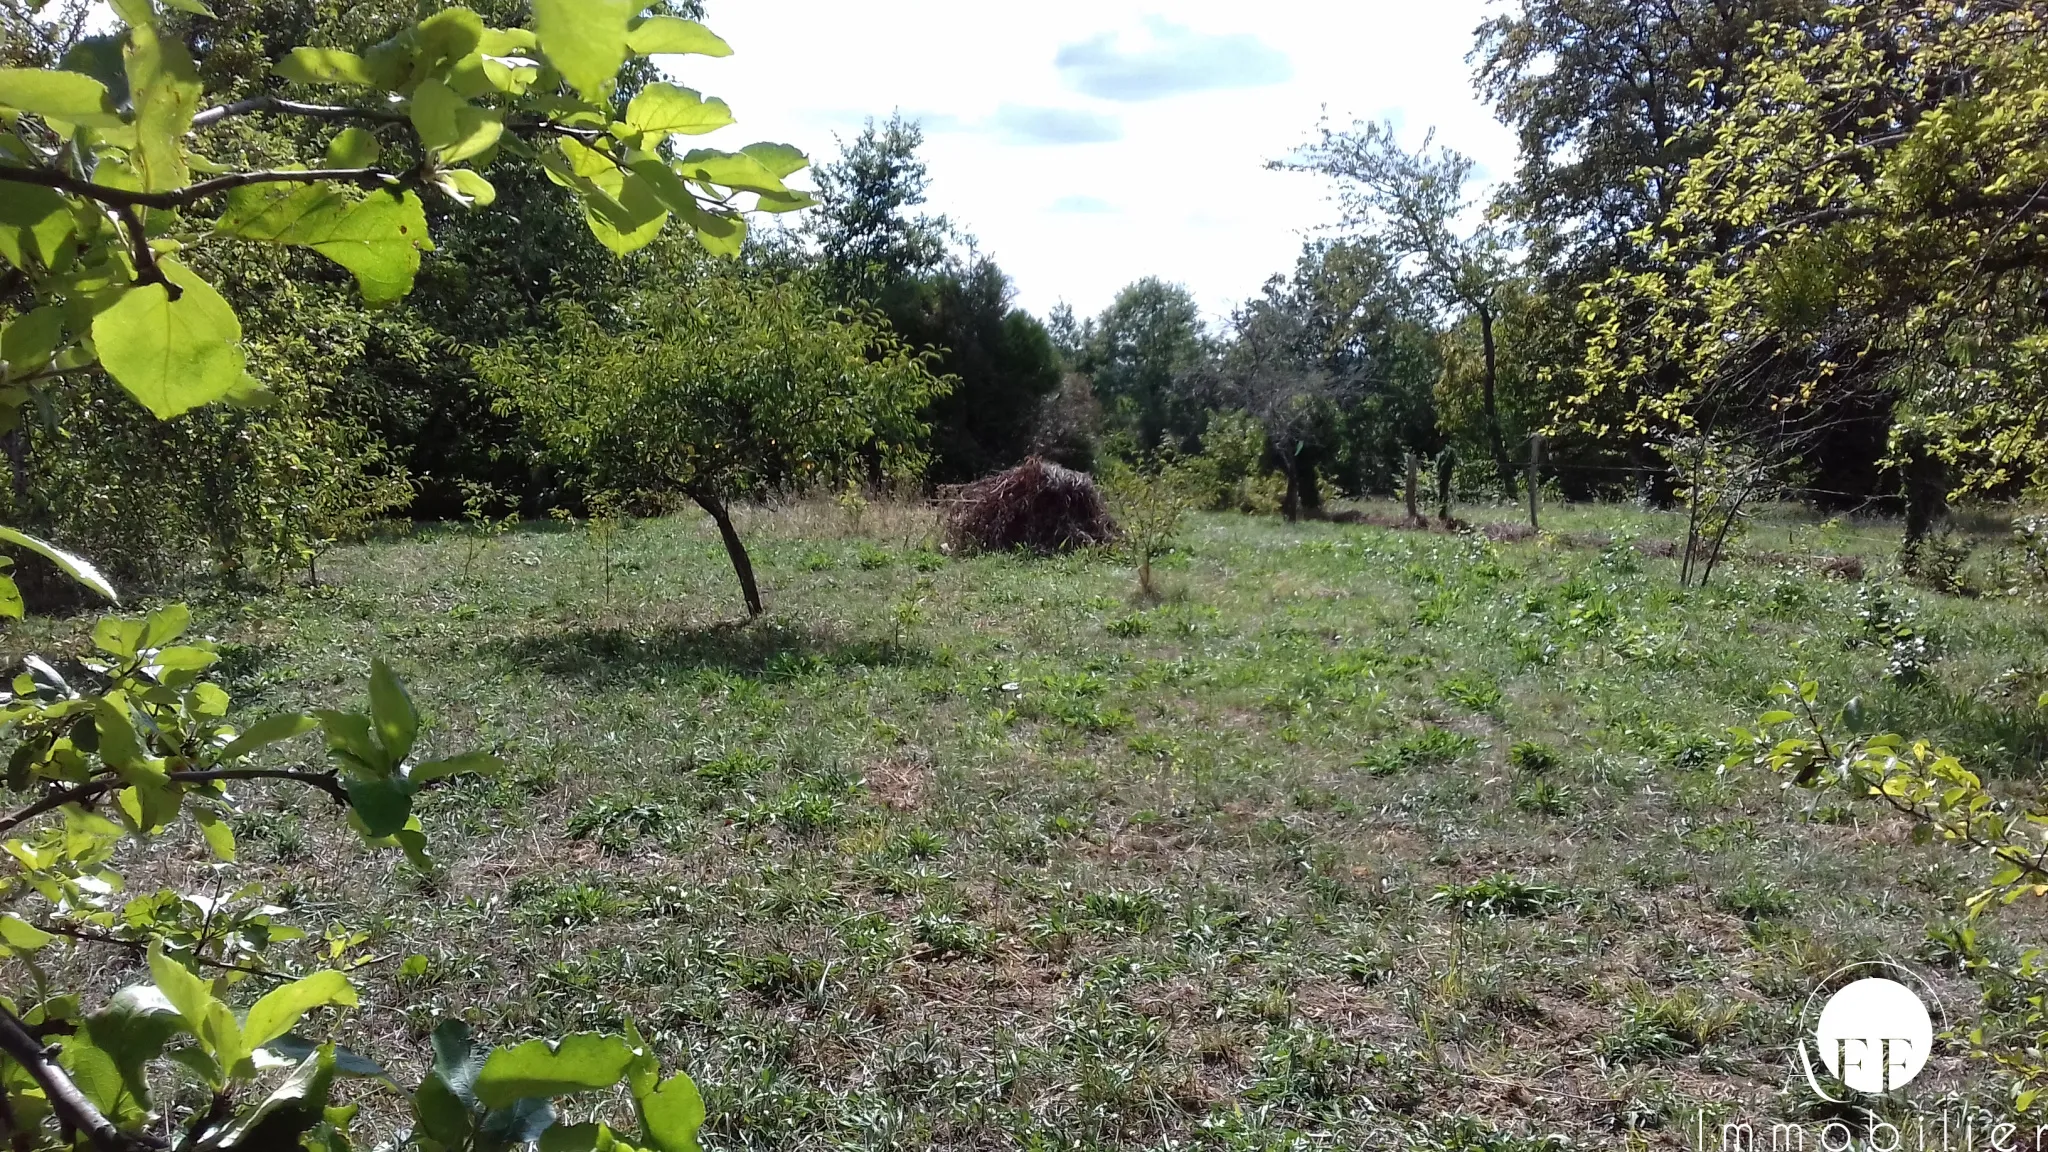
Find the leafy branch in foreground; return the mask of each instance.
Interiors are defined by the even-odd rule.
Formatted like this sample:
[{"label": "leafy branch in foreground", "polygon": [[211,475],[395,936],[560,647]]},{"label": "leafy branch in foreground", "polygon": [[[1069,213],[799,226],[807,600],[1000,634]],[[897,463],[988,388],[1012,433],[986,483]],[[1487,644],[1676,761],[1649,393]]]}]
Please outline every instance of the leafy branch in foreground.
[{"label": "leafy branch in foreground", "polygon": [[[260,403],[262,387],[248,375],[235,311],[188,257],[214,241],[307,247],[350,271],[368,304],[386,304],[408,295],[430,239],[422,193],[441,195],[464,207],[486,208],[497,196],[485,172],[501,154],[530,158],[582,205],[589,228],[609,249],[622,255],[649,244],[674,217],[712,251],[736,254],[745,235],[744,211],[787,212],[813,203],[782,181],[808,163],[794,147],[761,142],[734,152],[678,148],[675,138],[710,133],[733,122],[726,103],[669,82],[650,83],[623,103],[614,98],[619,71],[631,58],[667,54],[728,55],[728,46],[700,24],[617,1],[536,3],[531,27],[495,29],[466,7],[445,8],[358,54],[333,48],[293,47],[273,69],[284,88],[340,91],[338,103],[316,103],[269,92],[208,108],[193,54],[172,34],[153,0],[114,0],[120,52],[74,52],[63,69],[0,68],[0,180],[8,207],[0,215],[0,259],[18,271],[8,296],[29,298],[0,332],[0,405],[10,422],[40,383],[96,363],[149,410],[164,419],[220,399]],[[204,154],[209,128],[245,116],[282,117],[336,126],[321,155],[274,167],[224,171]],[[204,13],[203,5],[165,2],[167,7]]]},{"label": "leafy branch in foreground", "polygon": [[[1757,730],[1735,729],[1736,751],[1729,765],[1752,764],[1789,777],[1786,786],[1845,793],[1853,798],[1875,800],[1911,822],[1916,843],[1942,842],[1987,859],[1990,878],[1962,899],[1970,919],[2025,897],[2048,898],[2048,805],[2038,795],[2024,803],[1995,795],[1975,772],[1925,740],[1909,742],[1899,735],[1870,731],[1861,699],[1852,699],[1832,716],[1819,704],[1820,684],[1811,680],[1779,685],[1783,706],[1762,714]],[[2034,947],[2003,974],[2024,990],[2024,1005],[2012,1024],[1990,1018],[1974,1027],[1967,1037],[1975,1054],[1999,1064],[2011,1075],[2015,1110],[2026,1112],[2048,1085],[2048,951]],[[1967,943],[1965,962],[1976,967],[1999,968],[1975,950],[1974,933],[1966,929],[1953,935]]]}]

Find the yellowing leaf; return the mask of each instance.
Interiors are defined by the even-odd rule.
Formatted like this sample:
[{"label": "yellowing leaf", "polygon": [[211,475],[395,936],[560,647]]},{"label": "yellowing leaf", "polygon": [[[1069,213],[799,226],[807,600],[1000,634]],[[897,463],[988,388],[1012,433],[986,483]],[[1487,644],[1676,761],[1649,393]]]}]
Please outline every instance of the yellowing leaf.
[{"label": "yellowing leaf", "polygon": [[628,55],[628,23],[641,7],[635,0],[534,0],[534,18],[541,48],[551,64],[585,99],[601,103]]},{"label": "yellowing leaf", "polygon": [[435,183],[445,193],[465,207],[476,206],[488,206],[494,202],[496,193],[494,186],[479,173],[468,169],[449,169],[438,173]]},{"label": "yellowing leaf", "polygon": [[127,290],[118,302],[95,317],[92,330],[102,365],[127,392],[160,419],[169,419],[222,397],[246,376],[246,360],[240,345],[242,329],[231,307],[208,282],[172,258],[159,261],[164,274],[181,292],[174,301],[163,284],[147,284]]}]

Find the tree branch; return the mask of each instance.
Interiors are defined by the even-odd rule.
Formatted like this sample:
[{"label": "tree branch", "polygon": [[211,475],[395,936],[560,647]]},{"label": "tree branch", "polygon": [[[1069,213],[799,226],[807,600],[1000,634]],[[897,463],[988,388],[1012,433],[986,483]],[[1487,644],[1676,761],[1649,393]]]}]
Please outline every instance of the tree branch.
[{"label": "tree branch", "polygon": [[0,1050],[17,1062],[44,1091],[53,1112],[66,1130],[85,1133],[93,1147],[103,1152],[149,1152],[166,1147],[165,1143],[145,1133],[124,1133],[88,1100],[53,1058],[53,1050],[42,1045],[10,1011],[0,1006]]},{"label": "tree branch", "polygon": [[[196,784],[244,780],[281,780],[304,784],[325,792],[338,804],[345,806],[349,803],[347,791],[336,773],[281,769],[217,769],[205,771],[173,772],[166,777],[171,783]],[[118,776],[106,775],[49,795],[39,801],[0,819],[0,835],[4,835],[28,821],[72,803],[84,803],[124,784]]]},{"label": "tree branch", "polygon": [[263,183],[311,184],[329,182],[353,184],[374,189],[399,187],[404,181],[401,175],[374,168],[293,170],[263,170],[233,173],[171,191],[141,192],[113,188],[86,181],[57,170],[0,164],[0,181],[42,186],[117,208],[151,208],[172,210],[182,208],[241,187]]},{"label": "tree branch", "polygon": [[310,104],[286,100],[269,94],[261,94],[201,111],[193,117],[192,129],[196,131],[229,118],[264,112],[292,115],[321,120],[364,120],[380,123],[405,123],[409,121],[408,113],[394,108],[366,108]]},{"label": "tree branch", "polygon": [[[44,932],[82,942],[114,946],[128,950],[138,955],[147,955],[148,943],[59,925],[39,924],[34,926]],[[287,978],[268,969],[213,959],[194,953],[195,962],[217,969],[276,979]]]}]

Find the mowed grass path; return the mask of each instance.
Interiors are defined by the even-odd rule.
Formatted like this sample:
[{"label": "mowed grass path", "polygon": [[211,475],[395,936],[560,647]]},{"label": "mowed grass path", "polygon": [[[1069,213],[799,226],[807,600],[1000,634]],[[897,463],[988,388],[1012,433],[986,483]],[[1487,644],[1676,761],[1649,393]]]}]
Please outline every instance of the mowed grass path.
[{"label": "mowed grass path", "polygon": [[[1159,605],[1134,603],[1132,571],[1112,558],[941,557],[923,549],[929,511],[806,506],[748,518],[770,615],[745,625],[722,550],[695,518],[642,523],[620,538],[608,595],[596,544],[579,530],[518,530],[477,550],[452,530],[346,551],[322,564],[333,586],[200,606],[243,712],[356,700],[373,654],[397,666],[428,716],[429,748],[493,747],[511,771],[436,792],[425,815],[442,867],[430,874],[355,848],[329,810],[282,793],[237,827],[245,857],[306,924],[373,923],[365,1003],[346,1033],[371,1051],[420,1052],[437,1013],[460,1010],[494,1040],[637,1023],[707,1089],[710,1143],[722,1148],[1529,1148],[1554,1132],[1583,1147],[1686,1145],[1701,1104],[1763,1116],[1812,1114],[1783,1051],[1814,980],[1855,959],[1904,957],[1951,982],[1950,1010],[1976,1014],[1979,987],[1944,966],[1940,936],[1973,865],[1867,810],[1822,806],[1751,771],[1724,771],[1727,730],[1769,707],[1772,682],[1806,672],[1904,732],[1939,738],[1988,773],[2024,786],[2048,736],[2032,705],[2048,680],[2040,613],[2016,601],[1892,595],[1934,640],[1932,671],[1913,687],[1884,680],[1888,652],[1861,620],[1865,586],[1771,558],[1734,562],[1706,592],[1675,589],[1672,561],[1582,537],[1497,545],[1475,538],[1225,516],[1194,518]],[[1787,522],[1758,532],[1755,548],[1883,552],[1887,538]],[[1557,527],[1671,538],[1675,521],[1618,511],[1556,511]],[[1994,1090],[1986,1072],[1949,1059],[1939,1073],[1956,1088]],[[2039,921],[2008,919],[1984,935],[2038,936]]]}]

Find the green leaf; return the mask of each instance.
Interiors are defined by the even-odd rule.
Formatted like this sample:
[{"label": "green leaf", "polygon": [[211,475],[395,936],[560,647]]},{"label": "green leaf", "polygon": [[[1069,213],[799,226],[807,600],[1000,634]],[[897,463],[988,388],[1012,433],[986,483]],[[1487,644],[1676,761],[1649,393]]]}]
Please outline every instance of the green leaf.
[{"label": "green leaf", "polygon": [[12,374],[18,377],[37,371],[46,366],[62,341],[64,333],[64,312],[62,308],[45,305],[31,310],[0,327],[0,360],[6,361]]},{"label": "green leaf", "polygon": [[578,1032],[555,1042],[536,1040],[492,1052],[476,1079],[475,1092],[478,1100],[488,1108],[501,1108],[527,1097],[547,1098],[607,1088],[617,1083],[635,1057],[633,1049],[619,1036]]},{"label": "green leaf", "polygon": [[781,181],[752,156],[708,150],[692,150],[677,165],[677,171],[685,178],[724,187],[773,195],[785,195],[788,191]]},{"label": "green leaf", "polygon": [[486,27],[478,13],[464,7],[456,6],[443,9],[419,23],[414,36],[418,47],[420,72],[430,74],[442,72],[446,66],[462,61],[478,51]]},{"label": "green leaf", "polygon": [[209,1135],[207,1147],[225,1152],[300,1148],[300,1136],[320,1123],[324,1118],[335,1070],[333,1047],[324,1046],[301,1063],[257,1108],[242,1113],[218,1132]]},{"label": "green leaf", "polygon": [[467,103],[444,82],[431,78],[421,82],[414,91],[409,107],[411,120],[423,145],[433,151],[440,161],[452,164],[480,155],[496,145],[503,131],[503,114],[499,109],[481,107]]},{"label": "green leaf", "polygon": [[224,862],[232,862],[237,858],[235,838],[231,827],[212,811],[195,805],[193,816],[195,821],[200,827],[202,835],[216,858]]},{"label": "green leaf", "polygon": [[330,749],[362,772],[374,777],[387,776],[395,766],[376,739],[370,717],[357,713],[349,713],[332,710],[319,710],[314,713],[325,732]]},{"label": "green leaf", "polygon": [[232,762],[259,748],[297,737],[320,726],[319,720],[310,714],[286,713],[267,717],[251,725],[225,747],[220,754],[221,762]]},{"label": "green leaf", "polygon": [[129,394],[160,419],[169,419],[218,399],[239,384],[246,374],[245,355],[239,345],[242,328],[229,304],[209,283],[172,258],[161,259],[162,270],[181,295],[173,301],[163,284],[147,284],[127,290],[116,303],[93,319],[92,332],[102,365]]},{"label": "green leaf", "polygon": [[0,617],[19,619],[25,616],[25,606],[18,586],[11,576],[0,575]]},{"label": "green leaf", "polygon": [[[379,1064],[349,1049],[335,1046],[335,1066],[337,1074],[357,1078],[390,1080],[389,1073]],[[269,1052],[293,1061],[303,1061],[321,1046],[293,1032],[273,1039],[262,1046]]]},{"label": "green leaf", "polygon": [[339,132],[329,144],[325,153],[326,164],[332,168],[366,168],[375,164],[381,153],[381,146],[374,134],[360,127],[348,127]]},{"label": "green leaf", "polygon": [[407,778],[418,785],[441,778],[463,775],[483,775],[494,774],[503,770],[504,762],[490,753],[470,752],[458,756],[415,765],[407,772]]},{"label": "green leaf", "polygon": [[183,137],[189,131],[204,91],[191,55],[179,40],[160,37],[150,22],[131,25],[125,57],[137,144],[130,158],[146,192],[178,189],[190,181]]},{"label": "green leaf", "polygon": [[46,119],[95,127],[120,127],[122,122],[107,87],[98,80],[78,72],[22,68],[0,68],[0,108],[39,115]]},{"label": "green leaf", "polygon": [[539,1152],[611,1152],[619,1146],[608,1127],[598,1121],[573,1125],[555,1125],[543,1134],[538,1144]]},{"label": "green leaf", "polygon": [[428,1075],[413,1095],[412,1102],[414,1118],[420,1132],[444,1148],[456,1149],[468,1146],[475,1119],[471,1107],[460,1098],[439,1073],[435,1072]]},{"label": "green leaf", "polygon": [[809,160],[802,151],[788,144],[757,142],[740,149],[743,154],[753,159],[778,179],[786,177],[809,166]]},{"label": "green leaf", "polygon": [[360,823],[362,834],[369,839],[378,840],[393,836],[404,829],[411,814],[411,798],[415,790],[409,782],[397,777],[371,778],[352,777],[344,781],[353,814]]},{"label": "green leaf", "polygon": [[649,85],[636,95],[628,106],[625,122],[634,132],[659,135],[680,134],[692,135],[708,133],[734,122],[729,107],[721,99],[704,100],[697,91],[662,82]]},{"label": "green leaf", "polygon": [[705,1108],[697,1087],[688,1076],[680,1073],[665,1081],[653,1092],[637,1100],[645,1139],[656,1152],[699,1152],[697,1133],[705,1120]]},{"label": "green leaf", "polygon": [[755,207],[756,211],[775,214],[791,212],[817,206],[820,202],[817,198],[807,193],[793,191],[781,194],[760,194]]},{"label": "green leaf", "polygon": [[148,966],[157,988],[181,1016],[186,1027],[218,1065],[223,1074],[232,1075],[236,1066],[249,1055],[232,1012],[214,996],[211,985],[163,952],[161,940],[152,940],[148,953]]},{"label": "green leaf", "polygon": [[399,678],[382,659],[375,659],[372,665],[370,684],[371,714],[381,741],[392,762],[400,762],[410,753],[419,729],[417,711]]},{"label": "green leaf", "polygon": [[94,646],[101,652],[123,661],[134,659],[143,645],[145,626],[143,621],[130,618],[106,617],[96,622],[93,631]]},{"label": "green leaf", "polygon": [[339,188],[309,185],[288,190],[278,184],[240,188],[229,197],[229,208],[215,224],[215,231],[247,240],[308,247],[349,270],[356,277],[365,302],[375,307],[401,299],[412,290],[423,250],[432,250],[423,206],[415,193],[375,192],[360,200],[350,200]]},{"label": "green leaf", "polygon": [[46,541],[9,527],[0,526],[0,542],[10,543],[36,553],[49,560],[73,580],[112,602],[118,603],[118,596],[109,582],[91,563]]},{"label": "green leaf", "polygon": [[323,970],[273,990],[262,997],[251,1007],[242,1026],[245,1042],[252,1048],[260,1047],[290,1031],[306,1012],[318,1007],[335,1005],[354,1008],[359,1002],[356,991],[346,976],[339,971]]},{"label": "green leaf", "polygon": [[473,206],[488,206],[495,201],[496,191],[493,185],[479,173],[469,169],[446,169],[435,174],[434,183],[447,195],[465,208]]},{"label": "green leaf", "polygon": [[65,197],[56,191],[28,185],[10,184],[0,199],[0,256],[17,267],[27,268],[31,260],[48,266],[57,260],[76,226],[76,220]]},{"label": "green leaf", "polygon": [[173,603],[148,614],[136,645],[136,649],[159,648],[182,636],[190,623],[190,610],[188,605],[181,603]]},{"label": "green leaf", "polygon": [[375,82],[367,62],[357,54],[339,49],[306,47],[295,48],[273,67],[274,74],[286,80],[309,85],[333,85],[374,86]]},{"label": "green leaf", "polygon": [[431,1036],[434,1071],[466,1107],[477,1106],[474,1084],[489,1053],[488,1049],[475,1044],[466,1024],[458,1019],[446,1019],[437,1024]]},{"label": "green leaf", "polygon": [[638,0],[534,0],[534,21],[541,49],[555,69],[587,100],[602,104],[628,54],[628,23],[640,8]]},{"label": "green leaf", "polygon": [[23,951],[35,951],[55,941],[57,937],[12,914],[0,914],[0,941],[13,948]]},{"label": "green leaf", "polygon": [[675,17],[655,16],[638,20],[629,31],[627,43],[632,53],[640,55],[671,54],[697,54],[715,57],[725,57],[733,54],[730,45],[699,22]]},{"label": "green leaf", "polygon": [[480,1134],[493,1146],[522,1146],[536,1141],[555,1124],[556,1114],[551,1102],[545,1099],[527,1098],[518,1100],[502,1108],[493,1109],[486,1114],[479,1128]]},{"label": "green leaf", "polygon": [[157,1058],[170,1038],[186,1029],[181,1015],[160,989],[150,985],[132,985],[119,991],[106,1005],[86,1018],[84,1027],[97,1046],[112,1055],[128,1090],[146,1108],[148,1103],[146,1065]]}]

